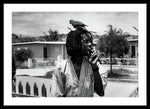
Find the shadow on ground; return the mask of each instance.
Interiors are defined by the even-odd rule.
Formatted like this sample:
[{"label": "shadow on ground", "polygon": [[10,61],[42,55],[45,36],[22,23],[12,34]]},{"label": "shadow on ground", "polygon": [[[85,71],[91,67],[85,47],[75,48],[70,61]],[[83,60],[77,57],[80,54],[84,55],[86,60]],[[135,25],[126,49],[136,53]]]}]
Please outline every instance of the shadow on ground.
[{"label": "shadow on ground", "polygon": [[133,82],[137,83],[138,81],[138,72],[137,71],[133,71],[125,69],[119,68],[121,69],[113,69],[111,74],[109,69],[108,74],[108,79],[109,81],[113,81],[128,82]]}]

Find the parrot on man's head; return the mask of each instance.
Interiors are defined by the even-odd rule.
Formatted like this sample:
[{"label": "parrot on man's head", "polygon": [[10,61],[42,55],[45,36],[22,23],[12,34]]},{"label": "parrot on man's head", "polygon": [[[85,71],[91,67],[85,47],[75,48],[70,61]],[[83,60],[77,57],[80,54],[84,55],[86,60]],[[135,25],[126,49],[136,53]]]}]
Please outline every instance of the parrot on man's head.
[{"label": "parrot on man's head", "polygon": [[71,19],[70,21],[69,21],[72,26],[77,29],[78,28],[82,28],[86,26],[87,26],[87,25],[79,21],[75,21]]}]

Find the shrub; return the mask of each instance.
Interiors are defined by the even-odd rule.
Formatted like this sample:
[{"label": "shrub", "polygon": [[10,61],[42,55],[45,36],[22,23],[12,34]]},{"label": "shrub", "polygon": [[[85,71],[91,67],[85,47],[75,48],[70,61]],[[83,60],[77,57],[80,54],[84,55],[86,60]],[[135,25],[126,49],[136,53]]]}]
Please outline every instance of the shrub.
[{"label": "shrub", "polygon": [[48,71],[45,75],[46,78],[52,78],[53,74],[53,71]]},{"label": "shrub", "polygon": [[29,59],[27,58],[32,58],[33,53],[31,53],[33,52],[29,49],[21,48],[23,49],[17,50],[16,49],[15,54],[16,60],[22,63],[27,60]]}]

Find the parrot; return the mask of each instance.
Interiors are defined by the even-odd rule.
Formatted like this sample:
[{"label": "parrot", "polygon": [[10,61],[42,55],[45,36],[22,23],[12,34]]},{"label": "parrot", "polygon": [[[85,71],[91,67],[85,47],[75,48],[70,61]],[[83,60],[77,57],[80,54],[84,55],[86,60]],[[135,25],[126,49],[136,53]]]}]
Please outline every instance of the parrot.
[{"label": "parrot", "polygon": [[67,27],[70,31],[73,31],[71,28]]},{"label": "parrot", "polygon": [[81,28],[84,27],[84,29],[86,25],[87,27],[87,25],[79,21],[75,21],[71,19],[70,21],[69,21],[72,26],[77,29],[77,28]]}]

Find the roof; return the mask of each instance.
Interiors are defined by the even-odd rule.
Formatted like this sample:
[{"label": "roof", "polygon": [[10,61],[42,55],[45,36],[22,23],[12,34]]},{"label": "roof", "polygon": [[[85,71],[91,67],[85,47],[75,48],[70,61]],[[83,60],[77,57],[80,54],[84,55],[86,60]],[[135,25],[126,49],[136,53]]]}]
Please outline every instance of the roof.
[{"label": "roof", "polygon": [[131,42],[132,41],[138,41],[138,39],[128,39],[126,40]]},{"label": "roof", "polygon": [[33,41],[35,42],[28,42],[16,43],[11,44],[14,45],[24,45],[37,44],[65,44],[67,42],[61,41],[57,41],[45,42],[37,41]]},{"label": "roof", "polygon": [[[12,45],[24,45],[37,44],[58,44],[56,45],[61,44],[59,45],[63,44],[67,44],[66,43],[65,41],[58,41],[44,42],[39,41],[36,41],[32,42],[28,42],[16,43],[12,43]],[[95,44],[98,42],[94,41],[94,45]]]}]

